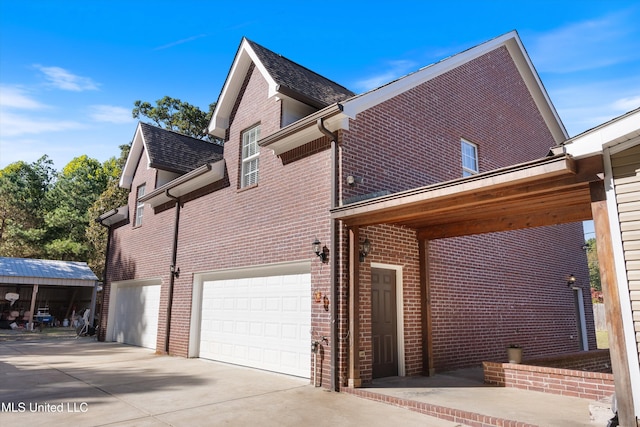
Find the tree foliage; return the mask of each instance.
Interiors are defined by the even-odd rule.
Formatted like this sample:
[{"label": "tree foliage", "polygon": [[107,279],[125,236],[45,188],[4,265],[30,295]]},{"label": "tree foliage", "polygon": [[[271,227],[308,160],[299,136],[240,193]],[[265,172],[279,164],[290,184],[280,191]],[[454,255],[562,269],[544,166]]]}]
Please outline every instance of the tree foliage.
[{"label": "tree foliage", "polygon": [[221,143],[220,141],[208,135],[205,131],[211,119],[216,103],[209,104],[209,112],[204,112],[197,107],[177,99],[166,96],[161,99],[157,100],[155,106],[148,102],[139,100],[135,101],[132,116],[135,118],[145,117],[160,127],[171,130],[200,139],[205,139],[217,143]]},{"label": "tree foliage", "polygon": [[99,230],[102,234],[96,237],[89,233],[95,218],[105,211],[126,204],[126,190],[119,189],[117,185],[130,145],[122,146],[121,159],[112,158],[103,163],[84,155],[73,159],[59,173],[54,170],[51,160],[45,156],[31,164],[20,161],[9,165],[0,171],[0,256],[88,261],[95,273],[100,274],[104,266],[106,235],[105,230]]},{"label": "tree foliage", "polygon": [[85,234],[86,239],[91,249],[87,261],[89,266],[99,278],[102,278],[104,273],[107,239],[107,229],[94,220],[100,216],[100,215],[112,209],[117,208],[126,204],[128,196],[128,190],[119,187],[119,179],[130,149],[130,145],[124,145],[120,147],[121,151],[121,156],[117,159],[113,158],[106,162],[104,166],[108,176],[108,180],[106,188],[95,201],[89,209],[88,213],[90,221]]},{"label": "tree foliage", "polygon": [[590,280],[590,287],[597,291],[601,291],[602,289],[599,270],[599,266],[597,254],[596,240],[595,238],[591,238],[586,241],[587,247],[587,256],[589,272]]},{"label": "tree foliage", "polygon": [[43,255],[43,250],[39,243],[42,236],[44,223],[44,215],[48,208],[48,201],[47,196],[55,180],[56,174],[51,161],[47,156],[43,156],[35,162],[30,164],[21,161],[10,164],[0,171],[0,255],[15,257],[38,257]]}]

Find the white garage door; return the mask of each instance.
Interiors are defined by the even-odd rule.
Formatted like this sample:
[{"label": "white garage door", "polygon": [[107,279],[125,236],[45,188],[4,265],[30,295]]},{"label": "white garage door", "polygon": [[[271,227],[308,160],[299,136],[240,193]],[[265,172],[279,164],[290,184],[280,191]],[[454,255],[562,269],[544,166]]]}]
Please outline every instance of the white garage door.
[{"label": "white garage door", "polygon": [[200,352],[200,357],[309,378],[310,372],[310,274],[293,274],[289,275],[208,281],[203,282]]},{"label": "white garage door", "polygon": [[156,348],[156,343],[158,324],[158,316],[160,301],[160,292],[161,286],[157,284],[136,285],[118,286],[116,292],[116,304],[111,306],[109,316],[114,322],[112,340],[122,343],[154,349]]}]

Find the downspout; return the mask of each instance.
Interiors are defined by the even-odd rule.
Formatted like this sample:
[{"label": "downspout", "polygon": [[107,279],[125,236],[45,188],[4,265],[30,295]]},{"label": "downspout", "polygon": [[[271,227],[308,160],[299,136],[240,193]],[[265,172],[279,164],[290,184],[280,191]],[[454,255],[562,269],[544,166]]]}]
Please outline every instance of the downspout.
[{"label": "downspout", "polygon": [[170,267],[170,272],[168,296],[164,343],[164,352],[169,355],[169,346],[171,322],[171,318],[173,298],[175,278],[179,276],[179,269],[176,269],[177,251],[178,237],[180,214],[181,206],[179,197],[172,196],[167,188],[165,192],[167,197],[174,200],[176,204],[174,227],[174,232],[172,248],[172,255]]},{"label": "downspout", "polygon": [[[330,337],[331,357],[330,363],[331,383],[331,391],[339,391],[337,372],[338,334],[337,309],[337,275],[339,266],[338,261],[339,246],[336,239],[337,233],[336,231],[337,223],[336,219],[330,219],[330,237],[332,249],[331,264],[331,333]],[[337,134],[330,131],[325,126],[322,118],[317,118],[317,128],[331,140],[331,209],[337,207],[337,177],[338,173],[337,169],[338,165],[337,156]]]}]

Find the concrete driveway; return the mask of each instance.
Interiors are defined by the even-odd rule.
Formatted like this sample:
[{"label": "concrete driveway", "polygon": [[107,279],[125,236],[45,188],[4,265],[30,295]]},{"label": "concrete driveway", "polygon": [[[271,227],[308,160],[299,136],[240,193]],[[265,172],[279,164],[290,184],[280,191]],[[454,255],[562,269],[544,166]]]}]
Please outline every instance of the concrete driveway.
[{"label": "concrete driveway", "polygon": [[0,425],[5,426],[53,427],[58,426],[210,426],[217,425],[240,426],[384,426],[388,425],[450,427],[460,425],[385,404],[373,402],[343,393],[328,392],[310,385],[308,380],[198,359],[188,359],[156,355],[150,350],[113,343],[100,343],[91,338],[52,338],[39,340],[7,341],[0,342]]}]

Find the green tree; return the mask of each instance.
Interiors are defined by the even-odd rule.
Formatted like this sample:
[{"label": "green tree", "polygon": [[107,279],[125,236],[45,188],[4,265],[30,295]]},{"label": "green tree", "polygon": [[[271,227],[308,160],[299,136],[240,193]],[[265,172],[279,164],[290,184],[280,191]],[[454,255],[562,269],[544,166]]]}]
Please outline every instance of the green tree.
[{"label": "green tree", "polygon": [[210,137],[205,131],[211,119],[216,103],[209,104],[209,112],[204,112],[197,107],[177,99],[166,96],[161,99],[157,100],[155,107],[148,102],[139,100],[135,101],[132,116],[135,118],[145,117],[160,127],[171,130],[200,139],[205,139],[217,143],[221,143],[220,140]]},{"label": "green tree", "polygon": [[89,209],[88,214],[90,222],[86,230],[86,239],[90,249],[87,261],[89,266],[99,278],[103,277],[105,262],[107,239],[107,229],[95,221],[101,214],[127,204],[129,191],[119,187],[119,179],[130,149],[131,145],[120,145],[121,155],[117,160],[114,158],[109,159],[103,166],[108,176],[108,180],[106,188],[92,205]]},{"label": "green tree", "polygon": [[48,258],[66,260],[86,260],[90,250],[85,234],[89,223],[89,208],[106,188],[109,178],[109,173],[100,162],[84,155],[74,159],[65,166],[52,189],[47,194],[47,200],[52,207],[45,215],[45,252]]},{"label": "green tree", "polygon": [[47,156],[43,156],[34,163],[28,164],[22,161],[12,163],[0,171],[0,255],[15,257],[43,257],[43,252],[41,242],[45,214],[48,207],[46,203],[46,197],[56,176],[51,160]]},{"label": "green tree", "polygon": [[586,241],[587,249],[587,256],[589,272],[590,280],[590,287],[597,291],[601,291],[602,289],[600,278],[598,258],[597,255],[596,238],[591,238]]}]

